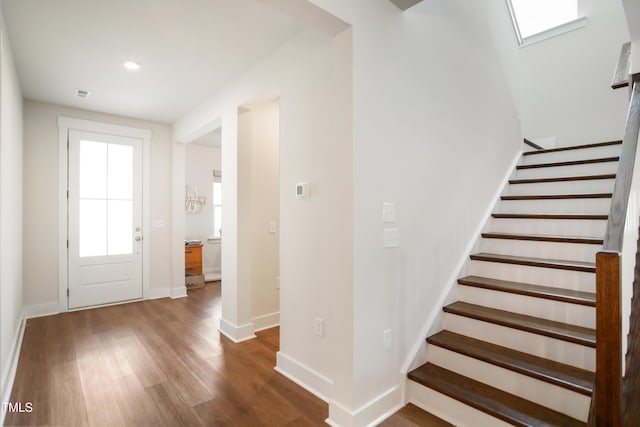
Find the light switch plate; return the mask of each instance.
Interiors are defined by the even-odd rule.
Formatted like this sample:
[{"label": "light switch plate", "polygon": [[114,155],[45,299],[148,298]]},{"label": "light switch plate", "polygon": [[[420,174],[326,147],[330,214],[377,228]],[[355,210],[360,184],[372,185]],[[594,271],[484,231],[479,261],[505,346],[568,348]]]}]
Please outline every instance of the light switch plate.
[{"label": "light switch plate", "polygon": [[383,202],[382,216],[383,222],[388,223],[395,222],[396,218],[396,208],[395,203],[389,203],[385,202],[384,204]]},{"label": "light switch plate", "polygon": [[383,230],[383,248],[390,248],[399,247],[399,228],[388,228]]},{"label": "light switch plate", "polygon": [[319,317],[315,317],[314,322],[314,331],[317,336],[322,337],[324,336],[324,321],[323,319]]},{"label": "light switch plate", "polygon": [[391,329],[387,329],[383,331],[383,346],[385,350],[389,350],[391,346],[391,342],[392,338]]}]

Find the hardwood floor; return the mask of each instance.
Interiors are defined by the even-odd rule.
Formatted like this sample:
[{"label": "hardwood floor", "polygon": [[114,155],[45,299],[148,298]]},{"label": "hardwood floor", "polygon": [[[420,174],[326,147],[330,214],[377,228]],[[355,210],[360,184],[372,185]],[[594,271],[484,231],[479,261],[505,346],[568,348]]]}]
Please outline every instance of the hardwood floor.
[{"label": "hardwood floor", "polygon": [[279,329],[275,328],[257,333],[257,338],[237,345],[218,333],[220,306],[220,282],[198,289],[190,290],[188,298],[151,300],[30,319],[27,324],[11,401],[32,404],[32,412],[8,412],[4,425],[142,426],[321,426],[328,415],[327,404],[274,371],[275,354],[279,347]]}]

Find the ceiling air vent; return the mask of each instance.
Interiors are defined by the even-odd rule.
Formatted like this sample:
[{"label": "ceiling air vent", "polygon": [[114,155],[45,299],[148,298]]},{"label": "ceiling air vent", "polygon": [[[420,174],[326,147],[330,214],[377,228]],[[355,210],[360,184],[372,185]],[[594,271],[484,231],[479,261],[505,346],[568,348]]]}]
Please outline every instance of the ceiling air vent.
[{"label": "ceiling air vent", "polygon": [[76,96],[80,98],[87,98],[90,96],[91,92],[86,90],[78,89],[76,89]]}]

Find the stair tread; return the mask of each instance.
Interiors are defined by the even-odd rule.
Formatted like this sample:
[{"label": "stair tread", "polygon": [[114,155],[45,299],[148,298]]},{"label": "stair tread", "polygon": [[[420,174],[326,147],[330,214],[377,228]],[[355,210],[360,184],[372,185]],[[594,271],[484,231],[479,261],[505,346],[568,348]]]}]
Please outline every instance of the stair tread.
[{"label": "stair tread", "polygon": [[408,403],[408,404],[378,425],[378,427],[412,427],[416,426],[427,427],[454,427],[453,425],[418,407],[418,406]]},{"label": "stair tread", "polygon": [[585,244],[590,244],[603,245],[603,238],[585,237],[544,235],[532,235],[518,234],[504,233],[486,232],[482,233],[482,237],[496,239],[519,240],[539,241],[550,242]]},{"label": "stair tread", "polygon": [[477,253],[470,256],[472,260],[495,262],[542,267],[561,269],[596,273],[595,272],[595,263],[569,260],[559,260],[528,257],[498,254],[481,253]]},{"label": "stair tread", "polygon": [[611,198],[613,193],[580,193],[578,194],[558,194],[536,195],[505,195],[501,196],[501,200],[544,200],[567,199],[580,199],[603,198]]},{"label": "stair tread", "polygon": [[559,182],[574,181],[597,180],[615,179],[616,174],[600,174],[598,175],[592,175],[570,176],[561,177],[541,178],[519,179],[513,179],[509,180],[509,184],[517,185],[518,184],[544,183]]},{"label": "stair tread", "polygon": [[426,363],[408,374],[410,379],[497,418],[518,426],[586,426],[582,422],[550,409],[474,380],[430,363]]},{"label": "stair tread", "polygon": [[590,347],[595,347],[595,330],[593,329],[535,317],[486,307],[458,301],[451,304],[443,308],[445,312],[475,319],[537,334]]},{"label": "stair tread", "polygon": [[600,163],[615,162],[619,161],[619,156],[610,156],[612,157],[607,157],[591,159],[587,159],[566,161],[556,162],[542,163],[519,165],[516,166],[516,170],[533,169],[540,168],[555,167],[570,166],[579,165]]},{"label": "stair tread", "polygon": [[616,140],[614,141],[609,141],[596,143],[576,145],[572,146],[560,147],[549,149],[545,149],[533,151],[528,151],[523,153],[524,156],[532,155],[549,153],[556,152],[574,150],[578,149],[593,148],[614,145],[621,145],[623,140]]},{"label": "stair tread", "polygon": [[595,293],[574,290],[526,283],[509,281],[476,276],[468,276],[458,279],[458,283],[462,285],[477,287],[499,291],[512,293],[546,299],[561,301],[575,304],[591,306],[595,307],[596,296]]},{"label": "stair tread", "polygon": [[535,219],[556,220],[554,219],[563,220],[608,220],[608,215],[604,214],[600,215],[601,214],[532,214],[510,213],[492,213],[492,217],[498,219]]},{"label": "stair tread", "polygon": [[591,396],[595,379],[595,374],[589,371],[501,346],[444,330],[428,338],[427,343],[440,347],[525,375],[589,396]]}]

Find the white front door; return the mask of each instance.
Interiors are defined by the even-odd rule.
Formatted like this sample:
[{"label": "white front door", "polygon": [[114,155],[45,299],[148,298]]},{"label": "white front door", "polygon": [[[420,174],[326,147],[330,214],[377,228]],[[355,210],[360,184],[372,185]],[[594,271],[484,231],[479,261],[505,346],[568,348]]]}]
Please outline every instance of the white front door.
[{"label": "white front door", "polygon": [[68,156],[69,171],[68,194],[68,288],[69,292],[68,305],[70,309],[142,298],[142,140],[138,139],[74,130],[70,129]]}]

